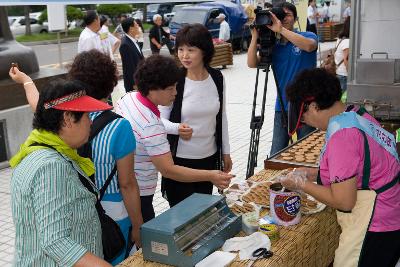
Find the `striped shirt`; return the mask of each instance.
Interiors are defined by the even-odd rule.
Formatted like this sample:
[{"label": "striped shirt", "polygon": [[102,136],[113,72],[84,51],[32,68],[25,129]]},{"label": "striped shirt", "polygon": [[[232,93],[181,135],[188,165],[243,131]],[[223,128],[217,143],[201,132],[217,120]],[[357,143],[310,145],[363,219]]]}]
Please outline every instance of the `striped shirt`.
[{"label": "striped shirt", "polygon": [[[115,165],[117,160],[121,159],[129,154],[134,152],[135,148],[135,139],[129,122],[126,119],[118,118],[107,124],[92,140],[92,159],[95,165],[95,173],[96,185],[99,189],[104,186],[105,182]],[[128,214],[124,204],[122,196],[119,189],[117,172],[112,179],[101,202],[102,205],[108,215],[117,222],[128,218]],[[94,112],[89,114],[92,121],[103,112]]]},{"label": "striped shirt", "polygon": [[158,176],[158,172],[151,160],[151,156],[162,155],[168,153],[170,149],[165,129],[160,117],[159,109],[146,98],[135,92],[132,92],[127,94],[117,102],[116,112],[125,117],[131,124],[136,140],[135,168],[135,172],[139,187],[141,196],[145,196],[154,194],[156,188]]},{"label": "striped shirt", "polygon": [[96,197],[83,186],[79,179],[77,170],[83,175],[83,171],[67,157],[51,149],[42,149],[33,152],[23,159],[19,165],[14,170],[11,181],[11,202],[13,219],[16,231],[15,244],[14,266],[36,266],[40,267],[65,266],[73,266],[86,252],[90,252],[102,258],[101,227],[95,207]]}]

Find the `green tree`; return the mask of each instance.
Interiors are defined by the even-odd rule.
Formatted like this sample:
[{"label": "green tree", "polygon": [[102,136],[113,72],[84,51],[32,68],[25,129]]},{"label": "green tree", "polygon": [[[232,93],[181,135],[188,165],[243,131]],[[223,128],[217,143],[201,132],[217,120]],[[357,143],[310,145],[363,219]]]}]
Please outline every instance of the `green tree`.
[{"label": "green tree", "polygon": [[109,16],[112,18],[116,17],[120,14],[128,13],[132,12],[132,6],[128,4],[100,4],[97,8],[97,12],[100,14],[104,14]]}]

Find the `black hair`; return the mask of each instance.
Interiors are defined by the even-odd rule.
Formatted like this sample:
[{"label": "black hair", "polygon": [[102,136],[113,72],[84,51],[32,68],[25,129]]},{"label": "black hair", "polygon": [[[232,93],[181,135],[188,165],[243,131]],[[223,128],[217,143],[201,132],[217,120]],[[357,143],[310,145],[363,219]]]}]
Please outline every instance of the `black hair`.
[{"label": "black hair", "polygon": [[49,83],[40,93],[39,98],[34,116],[32,125],[34,129],[38,129],[45,130],[58,134],[62,127],[64,122],[64,118],[63,116],[65,112],[71,113],[77,123],[80,120],[85,112],[75,112],[59,110],[53,108],[47,109],[44,108],[44,104],[50,101],[73,93],[78,91],[85,90],[85,85],[78,81],[67,81],[59,79]]},{"label": "black hair", "polygon": [[83,19],[84,25],[87,26],[88,26],[94,22],[98,17],[98,15],[96,11],[94,10],[88,10],[85,15]]},{"label": "black hair", "polygon": [[73,63],[69,66],[68,79],[73,80],[79,80],[87,85],[85,89],[87,94],[88,95],[99,100],[106,98],[111,94],[118,82],[117,69],[117,64],[107,55],[95,49],[82,52],[75,57]]},{"label": "black hair", "polygon": [[140,62],[137,70],[134,76],[134,81],[135,81],[139,91],[143,96],[147,96],[150,90],[163,90],[170,86],[174,85],[177,82],[181,75],[181,72],[173,58],[159,55],[153,55]]},{"label": "black hair", "polygon": [[135,22],[138,24],[144,34],[144,29],[143,24],[141,20],[137,18],[136,20],[135,18]]},{"label": "black hair", "polygon": [[297,11],[296,6],[291,3],[287,2],[283,2],[279,4],[278,3],[277,7],[284,8],[288,9],[289,10],[293,13],[294,18],[297,19]]},{"label": "black hair", "polygon": [[[322,68],[311,69],[305,70],[299,73],[291,84],[287,87],[286,92],[288,100],[293,103],[311,102],[314,101],[321,110],[330,108],[336,101],[340,101],[342,92],[339,80],[336,76],[328,72]],[[310,102],[310,98],[314,99]]]},{"label": "black hair", "polygon": [[175,44],[176,54],[178,51],[179,47],[184,45],[193,46],[199,48],[203,53],[203,61],[205,66],[208,66],[211,61],[213,56],[215,52],[211,34],[205,26],[201,24],[196,23],[194,24],[190,24],[185,26],[177,32],[176,37]]},{"label": "black hair", "polygon": [[350,34],[350,16],[349,16],[345,19],[342,30],[339,32],[338,36],[340,39],[345,38],[349,38]]},{"label": "black hair", "polygon": [[108,20],[106,16],[102,15],[100,15],[100,26],[103,26],[107,21]]},{"label": "black hair", "polygon": [[130,18],[127,18],[121,22],[121,25],[124,32],[128,34],[130,27],[134,26],[134,24],[135,20],[133,18],[129,17]]}]

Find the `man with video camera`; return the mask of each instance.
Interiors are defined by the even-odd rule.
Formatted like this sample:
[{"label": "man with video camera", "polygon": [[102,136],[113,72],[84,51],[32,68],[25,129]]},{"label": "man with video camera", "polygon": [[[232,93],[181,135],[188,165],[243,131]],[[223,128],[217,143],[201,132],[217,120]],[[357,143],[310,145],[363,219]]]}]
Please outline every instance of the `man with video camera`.
[{"label": "man with video camera", "polygon": [[[262,56],[263,47],[261,47],[260,54],[257,54],[257,41],[260,37],[261,43],[263,38],[262,34],[269,29],[272,34],[276,36],[276,42],[271,46],[272,62],[272,69],[274,73],[279,92],[282,97],[284,108],[282,109],[278,95],[276,101],[272,145],[270,155],[272,155],[286,147],[289,142],[289,136],[287,127],[284,123],[288,109],[288,103],[286,99],[285,89],[300,71],[316,67],[316,53],[318,41],[317,36],[311,32],[299,32],[294,29],[294,25],[297,20],[297,12],[296,8],[293,4],[286,2],[282,2],[277,8],[273,8],[270,14],[270,23],[261,27],[266,27],[262,29],[256,27],[252,29],[252,39],[248,51],[247,61],[248,67],[253,68],[259,67],[264,60]],[[310,133],[313,129],[307,125],[297,131],[298,139]],[[285,114],[281,113],[284,109]]]}]

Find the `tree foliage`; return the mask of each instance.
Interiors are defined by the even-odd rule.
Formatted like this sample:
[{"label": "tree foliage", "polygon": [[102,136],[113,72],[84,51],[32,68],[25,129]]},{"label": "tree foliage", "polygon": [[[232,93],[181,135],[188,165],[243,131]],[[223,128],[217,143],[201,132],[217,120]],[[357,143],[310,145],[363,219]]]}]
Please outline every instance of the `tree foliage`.
[{"label": "tree foliage", "polygon": [[132,12],[132,6],[128,4],[100,4],[97,8],[97,12],[100,14],[104,14],[109,16],[112,17],[116,17],[121,14],[128,13]]}]

